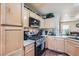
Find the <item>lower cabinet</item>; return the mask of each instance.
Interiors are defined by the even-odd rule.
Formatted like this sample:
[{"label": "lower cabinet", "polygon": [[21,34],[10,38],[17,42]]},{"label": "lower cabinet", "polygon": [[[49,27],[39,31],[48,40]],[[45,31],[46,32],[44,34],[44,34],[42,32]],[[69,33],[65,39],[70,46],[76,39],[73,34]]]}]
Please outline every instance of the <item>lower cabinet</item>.
[{"label": "lower cabinet", "polygon": [[79,42],[77,41],[76,40],[76,39],[65,38],[61,38],[57,37],[56,39],[56,37],[48,36],[46,39],[46,48],[57,51],[61,52],[65,52],[67,54],[71,56],[79,56]]},{"label": "lower cabinet", "polygon": [[31,44],[30,44],[24,47],[24,52],[25,56],[34,56],[34,43],[33,43]]},{"label": "lower cabinet", "polygon": [[64,39],[62,38],[55,38],[56,40],[56,45],[55,50],[60,52],[64,52],[65,46]]},{"label": "lower cabinet", "polygon": [[55,44],[56,40],[52,37],[47,37],[47,48],[53,50],[55,50]]},{"label": "lower cabinet", "polygon": [[47,41],[46,45],[48,49],[55,50],[55,51],[64,52],[64,48],[65,50],[64,46],[65,44],[64,43],[64,39],[60,38],[52,37],[53,36],[49,36],[47,37]]},{"label": "lower cabinet", "polygon": [[72,56],[79,56],[79,43],[74,41],[75,39],[74,40],[68,39],[70,40],[65,40],[65,53],[66,53]]},{"label": "lower cabinet", "polygon": [[1,25],[0,27],[0,57],[1,55]]},{"label": "lower cabinet", "polygon": [[78,44],[75,48],[75,56],[79,56],[79,46]]},{"label": "lower cabinet", "polygon": [[[1,42],[2,46],[2,52],[1,50],[2,54],[3,55],[23,55],[23,51],[22,53],[23,49],[23,32],[21,27],[14,27],[6,26],[2,26],[1,29],[1,33],[2,31],[1,36],[2,44]],[[21,49],[21,50],[20,51],[20,49]],[[20,53],[17,53],[18,52]]]}]

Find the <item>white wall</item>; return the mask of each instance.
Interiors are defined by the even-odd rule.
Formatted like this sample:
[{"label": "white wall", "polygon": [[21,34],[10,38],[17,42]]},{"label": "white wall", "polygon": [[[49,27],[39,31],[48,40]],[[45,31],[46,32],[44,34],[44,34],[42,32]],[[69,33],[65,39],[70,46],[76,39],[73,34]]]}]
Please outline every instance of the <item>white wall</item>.
[{"label": "white wall", "polygon": [[62,30],[62,26],[65,25],[69,25],[70,31],[73,32],[79,32],[79,28],[76,27],[76,24],[79,23],[79,19],[78,21],[76,21],[64,22],[61,23],[61,32]]}]

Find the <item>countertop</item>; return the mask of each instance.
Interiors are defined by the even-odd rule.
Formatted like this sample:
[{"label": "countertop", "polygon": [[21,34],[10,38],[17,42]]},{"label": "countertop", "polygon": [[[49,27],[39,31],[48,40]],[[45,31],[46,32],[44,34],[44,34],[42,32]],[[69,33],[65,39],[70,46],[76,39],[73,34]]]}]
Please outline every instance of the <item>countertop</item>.
[{"label": "countertop", "polygon": [[35,42],[36,41],[32,40],[28,39],[30,40],[25,40],[24,42],[24,46],[26,46]]},{"label": "countertop", "polygon": [[73,37],[75,36],[47,36],[45,37],[50,37],[61,38],[66,38]]},{"label": "countertop", "polygon": [[[72,38],[75,36],[45,36],[48,37],[52,37],[57,38],[61,38],[67,40],[65,39],[76,41],[74,42],[79,42],[79,40]],[[25,40],[24,42],[24,46],[26,46],[35,42],[36,41],[32,40],[28,39],[30,40]]]},{"label": "countertop", "polygon": [[49,36],[47,37],[59,38],[67,40],[72,40],[76,42],[79,42],[79,40],[74,38],[76,36]]}]

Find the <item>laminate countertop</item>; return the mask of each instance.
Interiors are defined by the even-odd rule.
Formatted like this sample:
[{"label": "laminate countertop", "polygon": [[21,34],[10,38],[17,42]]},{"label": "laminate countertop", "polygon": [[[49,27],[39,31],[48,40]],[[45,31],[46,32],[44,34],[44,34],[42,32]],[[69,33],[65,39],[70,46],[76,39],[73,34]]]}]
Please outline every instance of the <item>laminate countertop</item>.
[{"label": "laminate countertop", "polygon": [[36,41],[32,40],[28,39],[30,40],[24,40],[24,46],[26,46],[35,42]]},{"label": "laminate countertop", "polygon": [[57,39],[55,38],[59,39],[70,40],[74,41],[79,43],[79,39],[78,39],[74,36],[48,36],[46,37],[51,37]]},{"label": "laminate countertop", "polygon": [[75,37],[73,36],[47,36],[45,37],[49,37],[60,38],[66,38]]}]

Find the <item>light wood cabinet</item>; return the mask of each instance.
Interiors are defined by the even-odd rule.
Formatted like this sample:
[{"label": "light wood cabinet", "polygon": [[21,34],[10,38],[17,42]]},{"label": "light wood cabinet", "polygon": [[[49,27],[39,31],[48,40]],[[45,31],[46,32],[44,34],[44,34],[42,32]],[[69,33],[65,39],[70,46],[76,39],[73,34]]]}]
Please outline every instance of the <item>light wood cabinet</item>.
[{"label": "light wood cabinet", "polygon": [[[1,38],[2,36],[2,55],[10,55],[15,53],[13,52],[17,53],[18,52],[14,52],[20,49],[23,51],[23,33],[22,28],[18,27],[7,27],[9,26],[5,27],[7,26],[2,26],[1,29],[2,33]],[[19,53],[21,52],[20,50]]]},{"label": "light wood cabinet", "polygon": [[1,55],[1,25],[0,27],[0,57]]},{"label": "light wood cabinet", "polygon": [[71,42],[68,41],[70,40],[65,40],[65,53],[66,53],[73,56],[75,55],[75,48]]},{"label": "light wood cabinet", "polygon": [[26,53],[25,56],[34,56],[34,49],[32,49]]},{"label": "light wood cabinet", "polygon": [[74,41],[75,39],[74,40],[68,39],[70,40],[65,40],[65,53],[66,53],[72,56],[79,56],[79,43]]},{"label": "light wood cabinet", "polygon": [[47,43],[48,49],[55,50],[55,44],[56,40],[54,38],[49,36],[48,38],[47,36]]},{"label": "light wood cabinet", "polygon": [[40,15],[39,15],[37,13],[35,19],[39,20],[40,22],[42,18]]},{"label": "light wood cabinet", "polygon": [[45,28],[49,28],[50,26],[49,22],[46,18],[45,20]]},{"label": "light wood cabinet", "polygon": [[17,50],[16,50],[13,52],[7,55],[10,56],[24,56],[24,52],[23,49],[19,49]]},{"label": "light wood cabinet", "polygon": [[1,24],[5,25],[9,25],[22,26],[22,7],[20,3],[4,3],[6,4],[1,4]]},{"label": "light wood cabinet", "polygon": [[25,52],[24,50],[25,56],[34,56],[34,43],[33,43],[31,44],[30,44],[26,46],[25,47]]},{"label": "light wood cabinet", "polygon": [[64,48],[65,50],[64,46],[65,47],[64,39],[60,38],[52,37],[53,36],[48,36],[47,39],[47,44],[46,45],[48,49],[55,50],[55,51],[64,52]]},{"label": "light wood cabinet", "polygon": [[29,16],[33,18],[36,18],[36,14],[34,12],[30,11]]},{"label": "light wood cabinet", "polygon": [[23,12],[22,10],[23,16],[22,14],[23,18],[23,27],[29,27],[29,10],[23,6]]},{"label": "light wood cabinet", "polygon": [[44,27],[45,23],[45,22],[43,18],[41,18],[40,23],[40,28],[45,28],[45,25]]},{"label": "light wood cabinet", "polygon": [[44,20],[45,24],[45,28],[54,28],[54,24],[55,25],[53,21],[54,21],[53,18],[48,18],[50,19],[44,19],[45,21]]},{"label": "light wood cabinet", "polygon": [[56,46],[55,47],[56,51],[63,52],[64,52],[65,47],[64,49],[65,46],[64,39],[60,38],[55,38],[56,42]]},{"label": "light wood cabinet", "polygon": [[35,19],[40,20],[41,17],[40,16],[36,14],[35,17]]},{"label": "light wood cabinet", "polygon": [[[1,20],[0,22],[0,56],[1,54]],[[1,18],[1,3],[0,5],[0,20]]]},{"label": "light wood cabinet", "polygon": [[79,44],[75,46],[75,56],[79,56]]}]

